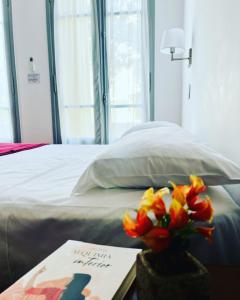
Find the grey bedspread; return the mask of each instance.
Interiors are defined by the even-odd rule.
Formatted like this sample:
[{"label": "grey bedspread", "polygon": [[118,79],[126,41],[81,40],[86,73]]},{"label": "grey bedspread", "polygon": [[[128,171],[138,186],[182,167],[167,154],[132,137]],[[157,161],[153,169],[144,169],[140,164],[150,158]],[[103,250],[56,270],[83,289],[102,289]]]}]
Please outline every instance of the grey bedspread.
[{"label": "grey bedspread", "polygon": [[1,288],[4,288],[16,280],[61,245],[68,239],[79,240],[95,243],[110,245],[134,247],[139,246],[138,241],[127,237],[122,229],[121,223],[121,219],[124,212],[122,208],[91,207],[57,206],[59,207],[49,206],[36,206],[32,207],[14,206],[15,207],[1,206],[0,219],[1,219],[0,234],[0,256]]}]

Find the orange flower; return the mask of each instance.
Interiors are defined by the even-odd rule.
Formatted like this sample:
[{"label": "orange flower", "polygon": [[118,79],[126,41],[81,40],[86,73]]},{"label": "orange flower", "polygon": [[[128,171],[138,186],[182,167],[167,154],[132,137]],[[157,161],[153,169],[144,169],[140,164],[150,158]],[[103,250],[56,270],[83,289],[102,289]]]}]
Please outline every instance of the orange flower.
[{"label": "orange flower", "polygon": [[160,227],[154,227],[152,230],[142,237],[141,238],[147,246],[151,248],[154,251],[159,252],[164,250],[169,247],[170,241],[170,235],[168,230],[164,228]]},{"label": "orange flower", "polygon": [[207,196],[203,199],[199,198],[201,197],[196,197],[191,200],[191,201],[190,210],[191,208],[190,218],[194,220],[203,221],[212,221],[213,215],[213,210],[210,197]]},{"label": "orange flower", "polygon": [[213,227],[198,227],[196,228],[197,232],[198,232],[202,235],[211,243],[213,239],[213,236],[212,235],[215,228]]},{"label": "orange flower", "polygon": [[187,212],[183,207],[177,200],[173,199],[173,200],[169,209],[170,219],[171,220],[170,223],[169,227],[172,229],[180,228],[186,226],[189,220],[189,218]]},{"label": "orange flower", "polygon": [[[206,187],[202,179],[196,176],[190,176],[191,185],[185,185],[177,186],[174,182],[170,182],[173,188],[171,195],[172,200],[168,213],[162,196],[170,193],[168,188],[163,188],[156,192],[151,188],[146,191],[143,196],[138,209],[136,219],[133,219],[127,211],[125,214],[123,220],[123,227],[127,234],[134,238],[138,237],[149,247],[155,251],[162,251],[168,248],[172,240],[178,241],[176,237],[180,238],[180,242],[194,232],[202,235],[210,242],[212,241],[213,227],[204,227],[204,225],[198,227],[194,226],[194,221],[211,222],[213,217],[213,210],[210,197],[201,198],[199,195],[205,191]],[[157,220],[152,221],[148,215],[149,212],[154,213]]]},{"label": "orange flower", "polygon": [[184,185],[178,186],[173,182],[170,181],[170,183],[172,186],[173,187],[172,198],[176,200],[183,206],[186,204],[186,199],[187,195],[191,188],[190,186]]},{"label": "orange flower", "polygon": [[190,178],[190,180],[192,184],[190,189],[187,194],[187,199],[188,205],[190,205],[192,200],[199,194],[205,191],[206,190],[206,186],[204,184],[203,180],[201,178],[194,175],[191,175]]},{"label": "orange flower", "polygon": [[194,175],[191,175],[190,177],[191,185],[182,185],[178,186],[173,182],[170,181],[170,182],[173,187],[172,198],[176,200],[182,204],[183,207],[186,203],[187,201],[188,205],[191,203],[192,199],[198,195],[206,190],[206,186],[205,186],[203,181],[201,178]]},{"label": "orange flower", "polygon": [[195,175],[190,175],[190,180],[192,184],[192,186],[195,190],[197,194],[204,192],[206,190],[206,186],[204,184],[203,180],[199,177]]},{"label": "orange flower", "polygon": [[140,209],[147,211],[145,212],[152,211],[153,211],[155,215],[158,220],[162,218],[166,213],[166,209],[165,204],[162,197],[167,194],[169,194],[169,190],[170,189],[166,188],[161,189],[155,193],[153,188],[150,188],[145,192],[141,202],[140,203]]},{"label": "orange flower", "polygon": [[149,218],[144,210],[139,210],[137,214],[137,217],[135,222],[131,217],[128,212],[126,212],[123,218],[123,225],[124,229],[128,235],[134,238],[137,237],[139,237],[145,234],[150,231],[153,227],[153,224],[150,218]]}]

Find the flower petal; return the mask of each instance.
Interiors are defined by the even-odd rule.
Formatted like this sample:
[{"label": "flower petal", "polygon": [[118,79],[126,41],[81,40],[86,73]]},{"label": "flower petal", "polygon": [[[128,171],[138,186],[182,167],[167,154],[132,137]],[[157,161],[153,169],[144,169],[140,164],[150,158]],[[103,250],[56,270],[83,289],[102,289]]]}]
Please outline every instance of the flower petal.
[{"label": "flower petal", "polygon": [[162,197],[170,192],[168,188],[163,188],[155,193],[154,197],[154,201],[152,205],[151,209],[154,213],[157,219],[160,220],[166,213],[166,207],[164,201]]},{"label": "flower petal", "polygon": [[166,195],[170,193],[169,189],[165,187],[165,188],[160,189],[155,193],[155,197],[160,198],[161,198]]},{"label": "flower petal", "polygon": [[133,220],[128,212],[126,212],[123,218],[123,225],[124,229],[129,236],[134,237],[138,237],[145,234],[152,229],[153,225],[153,224],[151,220],[143,210],[139,210],[137,214],[137,216],[136,221]]},{"label": "flower petal", "polygon": [[144,199],[151,201],[153,200],[154,194],[154,189],[152,188],[150,188],[146,191],[145,192],[143,196],[143,200]]},{"label": "flower petal", "polygon": [[191,208],[192,212],[190,214],[190,218],[194,220],[203,221],[212,221],[213,215],[213,210],[211,202],[211,198],[208,196],[207,196],[203,199],[199,198],[201,197],[197,197],[193,198],[195,199],[193,203],[191,204]]},{"label": "flower petal", "polygon": [[145,211],[141,210],[139,210],[137,214],[137,231],[140,236],[145,234],[151,230],[153,226],[153,224],[151,220],[147,215]]},{"label": "flower petal", "polygon": [[164,195],[169,194],[169,190],[170,189],[166,188],[161,189],[155,193],[154,194],[154,190],[151,188],[145,192],[142,200],[140,203],[140,209],[146,211],[144,212],[153,211],[157,219],[159,219],[165,215],[166,213],[166,209],[165,204],[162,198]]},{"label": "flower petal", "polygon": [[141,238],[147,246],[151,248],[154,251],[159,252],[164,250],[167,248],[168,248],[170,241],[170,235],[168,230],[164,228],[160,227],[154,227],[154,228]]},{"label": "flower petal", "polygon": [[198,232],[205,237],[208,241],[209,242],[211,243],[213,239],[213,232],[215,228],[213,227],[198,227],[196,228],[197,232]]},{"label": "flower petal", "polygon": [[169,225],[171,229],[174,229],[183,227],[188,224],[189,218],[187,212],[183,207],[177,200],[173,199],[171,205],[169,209],[170,218],[171,220]]},{"label": "flower petal", "polygon": [[142,199],[139,206],[139,209],[145,209],[147,211],[149,210],[154,200],[154,190],[153,188],[149,188],[143,195]]},{"label": "flower petal", "polygon": [[192,186],[195,190],[195,192],[199,194],[200,193],[204,192],[206,190],[206,186],[204,184],[203,180],[201,178],[194,175],[191,175],[190,178],[190,180],[192,184]]},{"label": "flower petal", "polygon": [[191,188],[188,193],[187,196],[187,202],[189,206],[191,202],[193,198],[194,198],[199,194],[205,191],[206,190],[206,186],[204,184],[203,180],[201,178],[194,175],[191,175],[190,178],[191,183]]},{"label": "flower petal", "polygon": [[172,198],[178,201],[183,207],[186,203],[186,197],[191,187],[186,185],[178,186],[173,182],[171,180],[170,183],[172,186],[173,187]]},{"label": "flower petal", "polygon": [[136,231],[136,222],[133,221],[129,213],[127,211],[124,215],[123,220],[123,226],[125,231],[129,236],[134,237],[138,237],[138,233]]}]

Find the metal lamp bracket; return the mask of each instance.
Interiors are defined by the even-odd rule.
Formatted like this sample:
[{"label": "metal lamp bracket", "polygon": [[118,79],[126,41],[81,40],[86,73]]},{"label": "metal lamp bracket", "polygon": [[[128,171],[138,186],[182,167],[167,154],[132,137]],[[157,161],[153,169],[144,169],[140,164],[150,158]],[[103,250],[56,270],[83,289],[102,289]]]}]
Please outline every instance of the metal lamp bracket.
[{"label": "metal lamp bracket", "polygon": [[171,61],[177,61],[188,60],[189,64],[188,63],[189,68],[192,64],[192,48],[189,49],[189,56],[187,57],[181,57],[183,58],[176,57],[178,58],[174,57],[175,51],[175,49],[173,48],[170,49],[171,57]]}]

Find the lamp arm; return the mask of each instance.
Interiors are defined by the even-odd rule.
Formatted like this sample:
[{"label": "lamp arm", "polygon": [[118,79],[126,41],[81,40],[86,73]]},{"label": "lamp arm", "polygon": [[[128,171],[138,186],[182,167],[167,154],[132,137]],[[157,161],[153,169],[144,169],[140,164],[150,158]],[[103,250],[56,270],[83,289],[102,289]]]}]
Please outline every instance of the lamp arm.
[{"label": "lamp arm", "polygon": [[189,62],[189,66],[191,66],[192,62],[192,48],[190,48],[189,51],[189,57],[185,57],[179,58],[174,57],[174,53],[176,52],[172,51],[171,52],[171,61],[177,61],[188,60]]}]

